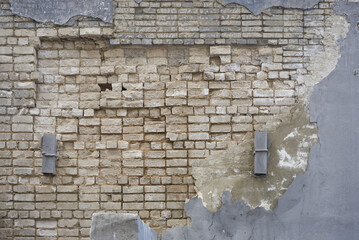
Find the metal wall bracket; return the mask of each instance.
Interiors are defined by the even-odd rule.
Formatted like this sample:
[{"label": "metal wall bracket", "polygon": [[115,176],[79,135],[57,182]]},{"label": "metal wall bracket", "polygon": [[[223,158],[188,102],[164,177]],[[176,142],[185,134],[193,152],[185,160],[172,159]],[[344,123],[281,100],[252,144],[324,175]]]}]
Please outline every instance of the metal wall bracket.
[{"label": "metal wall bracket", "polygon": [[255,131],[254,140],[254,156],[255,154],[254,161],[254,174],[257,175],[266,175],[267,173],[267,169],[269,153],[268,149],[270,145],[270,143],[269,138],[267,132],[263,131]]},{"label": "metal wall bracket", "polygon": [[41,140],[42,154],[42,173],[56,175],[56,165],[57,151],[57,147],[56,136],[52,134],[44,134]]}]

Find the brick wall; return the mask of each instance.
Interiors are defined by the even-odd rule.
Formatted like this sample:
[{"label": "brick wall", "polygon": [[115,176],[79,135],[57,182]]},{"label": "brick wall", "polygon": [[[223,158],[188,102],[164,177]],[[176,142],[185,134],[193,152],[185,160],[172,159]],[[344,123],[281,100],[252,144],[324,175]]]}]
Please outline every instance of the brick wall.
[{"label": "brick wall", "polygon": [[[243,7],[235,5],[225,7],[215,1],[175,2],[144,1],[138,4],[131,0],[117,1],[113,24],[105,24],[97,20],[84,18],[71,27],[40,23],[11,14],[8,2],[2,0],[0,7],[0,127],[0,237],[6,239],[88,239],[92,212],[135,212],[152,227],[159,230],[188,223],[183,208],[185,201],[196,194],[191,173],[191,162],[195,159],[204,159],[211,154],[225,150],[229,141],[239,141],[244,134],[251,134],[279,114],[290,111],[297,101],[298,92],[296,80],[299,74],[306,74],[310,56],[323,49],[321,33],[325,30],[327,15],[331,13],[330,2],[322,2],[314,9],[306,10],[274,8],[258,16],[254,16]],[[57,175],[53,177],[41,173],[41,150],[39,143],[44,132],[56,134],[58,141]]]}]

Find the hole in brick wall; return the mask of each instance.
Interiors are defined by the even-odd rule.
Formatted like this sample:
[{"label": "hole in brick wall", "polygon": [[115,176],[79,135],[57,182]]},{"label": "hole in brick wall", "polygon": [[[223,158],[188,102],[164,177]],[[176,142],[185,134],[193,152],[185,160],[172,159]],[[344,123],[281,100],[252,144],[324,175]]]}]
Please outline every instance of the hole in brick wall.
[{"label": "hole in brick wall", "polygon": [[219,66],[221,61],[220,62],[220,57],[218,56],[214,57],[210,57],[210,64],[214,65]]},{"label": "hole in brick wall", "polygon": [[106,91],[107,89],[111,91],[112,89],[112,84],[111,84],[105,83],[107,84],[98,84],[101,90],[102,91]]},{"label": "hole in brick wall", "polygon": [[127,89],[126,88],[122,86],[122,91],[126,91]]}]

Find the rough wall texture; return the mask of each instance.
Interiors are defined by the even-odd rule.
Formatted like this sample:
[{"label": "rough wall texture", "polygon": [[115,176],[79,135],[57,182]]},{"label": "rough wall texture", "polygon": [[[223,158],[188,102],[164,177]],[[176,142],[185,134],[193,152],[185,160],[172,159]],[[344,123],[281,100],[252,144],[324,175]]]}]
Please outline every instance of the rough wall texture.
[{"label": "rough wall texture", "polygon": [[[358,81],[357,66],[359,48],[358,41],[359,33],[357,24],[359,20],[358,13],[359,3],[352,3],[340,2],[335,8],[338,13],[346,14],[351,25],[350,30],[345,40],[340,43],[341,57],[333,72],[316,86],[310,104],[310,110],[311,120],[317,122],[319,131],[320,144],[314,146],[311,151],[309,166],[306,173],[297,177],[284,195],[279,201],[277,208],[273,211],[266,211],[262,208],[251,210],[241,202],[232,200],[230,193],[226,192],[223,196],[223,206],[218,212],[211,214],[202,204],[201,200],[197,198],[191,200],[186,204],[185,208],[192,221],[190,227],[179,227],[169,230],[163,234],[162,239],[328,239],[332,240],[343,239],[355,239],[359,237],[358,220],[359,213],[356,201],[358,194],[357,188],[358,184],[357,173],[359,166],[357,159],[355,146],[358,141],[357,126],[358,117],[357,110]],[[342,117],[338,117],[338,112],[342,113]]]},{"label": "rough wall texture", "polygon": [[[261,217],[272,219],[277,212],[292,207],[291,203],[301,196],[293,194],[303,179],[314,182],[313,187],[305,191],[317,192],[322,180],[299,176],[273,212],[257,208],[253,217],[251,209],[261,206],[267,209],[274,209],[280,196],[284,193],[297,174],[306,172],[309,148],[318,141],[316,124],[309,121],[308,103],[314,86],[329,74],[336,66],[340,55],[337,41],[347,35],[348,21],[332,11],[333,1],[325,1],[286,6],[312,8],[308,10],[273,7],[256,16],[239,4],[224,5],[216,1],[143,1],[139,4],[132,0],[114,1],[113,21],[105,23],[100,20],[71,14],[77,21],[70,21],[68,26],[39,22],[14,14],[8,1],[0,0],[0,142],[0,239],[88,239],[92,214],[99,212],[122,212],[137,213],[149,225],[159,231],[178,225],[190,223],[184,210],[184,202],[198,193],[207,208],[213,212],[221,208],[222,192],[231,190],[233,198],[242,200],[239,207],[258,222]],[[268,130],[273,141],[268,177],[263,178],[251,177],[253,156],[253,130]],[[41,174],[41,151],[39,143],[44,133],[57,134],[58,143],[57,176],[50,176]],[[286,219],[291,226],[284,226],[279,239],[296,239],[296,219],[291,214]],[[194,220],[213,216],[205,208],[187,214]],[[51,19],[38,18],[37,10],[28,15],[38,21],[63,22],[58,20],[62,11],[56,11]],[[168,232],[163,237],[183,236],[181,231],[192,231],[183,228]],[[90,15],[108,21],[112,15],[105,11],[99,16]],[[355,37],[357,26],[352,23],[349,36]],[[320,111],[312,106],[317,115],[311,121],[320,119]],[[331,171],[339,166],[333,164],[324,169]],[[336,188],[329,187],[328,195],[334,194]],[[232,210],[231,204],[224,204],[223,209]],[[342,14],[357,4],[343,8]],[[344,195],[349,202],[355,196]],[[231,202],[227,194],[222,201]],[[199,233],[207,231],[197,226]],[[350,217],[337,221],[355,220]],[[315,202],[317,194],[313,194],[311,199]],[[197,198],[195,205],[202,202]]]}]

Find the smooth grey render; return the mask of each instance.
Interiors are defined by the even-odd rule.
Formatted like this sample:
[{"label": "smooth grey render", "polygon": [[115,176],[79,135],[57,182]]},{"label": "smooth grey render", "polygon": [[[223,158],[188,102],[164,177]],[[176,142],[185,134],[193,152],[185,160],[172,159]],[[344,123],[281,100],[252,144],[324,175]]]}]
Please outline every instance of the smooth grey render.
[{"label": "smooth grey render", "polygon": [[42,173],[56,175],[56,169],[57,149],[57,145],[56,136],[53,134],[44,134],[41,140],[42,154]]},{"label": "smooth grey render", "polygon": [[145,224],[140,218],[137,214],[111,213],[94,213],[92,217],[90,236],[90,240],[157,240],[157,233]]}]

